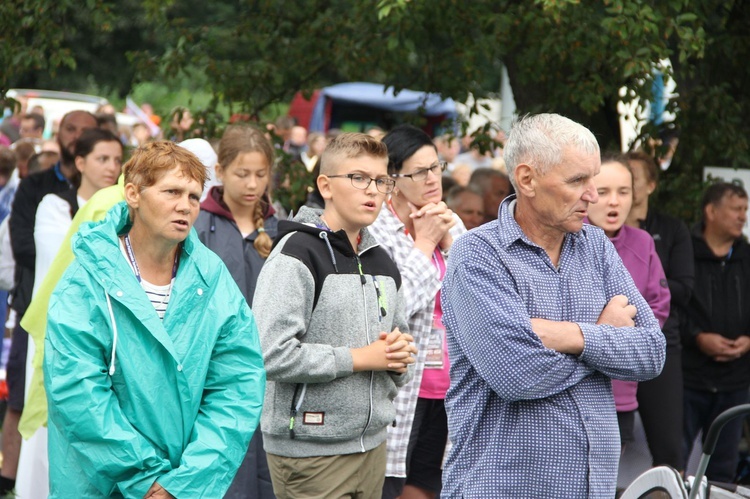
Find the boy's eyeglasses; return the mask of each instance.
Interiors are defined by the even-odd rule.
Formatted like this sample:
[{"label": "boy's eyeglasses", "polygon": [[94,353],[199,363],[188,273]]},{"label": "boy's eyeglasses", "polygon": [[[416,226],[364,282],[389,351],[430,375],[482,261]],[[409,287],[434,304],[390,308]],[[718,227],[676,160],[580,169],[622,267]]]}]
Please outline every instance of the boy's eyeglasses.
[{"label": "boy's eyeglasses", "polygon": [[390,194],[393,190],[395,186],[395,180],[386,177],[374,179],[358,173],[348,173],[350,174],[332,175],[327,175],[328,178],[349,178],[353,187],[365,191],[374,180],[376,188],[379,192],[386,194]]},{"label": "boy's eyeglasses", "polygon": [[440,161],[435,163],[428,167],[420,169],[410,174],[392,174],[389,176],[396,178],[409,178],[413,181],[418,182],[424,181],[428,178],[428,173],[431,172],[437,176],[438,176],[447,169],[447,163],[443,161]]}]

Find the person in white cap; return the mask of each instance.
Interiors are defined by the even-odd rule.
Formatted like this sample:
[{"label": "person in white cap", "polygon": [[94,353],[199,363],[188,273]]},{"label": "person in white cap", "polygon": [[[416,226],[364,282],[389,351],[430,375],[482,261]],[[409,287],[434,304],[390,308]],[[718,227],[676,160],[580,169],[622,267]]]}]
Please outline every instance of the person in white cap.
[{"label": "person in white cap", "polygon": [[209,142],[201,138],[193,138],[182,141],[178,145],[187,149],[197,156],[200,161],[207,169],[208,176],[201,198],[201,202],[205,200],[211,188],[222,184],[216,177],[215,167],[218,162],[218,157],[216,152]]}]

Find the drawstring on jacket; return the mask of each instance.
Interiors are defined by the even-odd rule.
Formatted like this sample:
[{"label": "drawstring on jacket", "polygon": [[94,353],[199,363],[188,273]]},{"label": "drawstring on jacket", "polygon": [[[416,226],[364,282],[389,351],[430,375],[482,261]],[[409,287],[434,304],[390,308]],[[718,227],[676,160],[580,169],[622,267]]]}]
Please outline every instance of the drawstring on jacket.
[{"label": "drawstring on jacket", "polygon": [[327,231],[322,231],[319,233],[319,237],[324,240],[327,246],[333,265],[336,272],[336,273],[340,272],[338,270],[336,261],[332,246],[331,245],[330,240],[329,242]]},{"label": "drawstring on jacket", "polygon": [[108,307],[109,314],[113,329],[113,337],[114,335],[110,366],[109,371],[109,375],[112,376],[115,372],[115,362],[118,334],[117,325],[114,316],[113,310],[110,299],[109,295],[105,290],[105,295]]},{"label": "drawstring on jacket", "polygon": [[210,229],[209,229],[211,233],[215,233],[216,229],[215,215],[214,213],[210,213]]}]

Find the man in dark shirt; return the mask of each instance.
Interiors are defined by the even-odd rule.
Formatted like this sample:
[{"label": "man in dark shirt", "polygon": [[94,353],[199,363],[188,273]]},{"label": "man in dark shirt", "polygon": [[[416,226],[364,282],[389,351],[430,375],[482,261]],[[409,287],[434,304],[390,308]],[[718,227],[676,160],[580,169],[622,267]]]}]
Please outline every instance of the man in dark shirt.
[{"label": "man in dark shirt", "polygon": [[[51,169],[29,176],[21,181],[13,202],[9,224],[12,250],[16,263],[15,284],[11,300],[11,308],[16,312],[16,321],[19,322],[30,302],[34,283],[36,250],[34,240],[34,231],[37,207],[46,194],[63,192],[73,187],[70,180],[76,172],[74,150],[75,142],[84,130],[97,127],[97,120],[93,114],[83,111],[73,111],[63,116],[57,138],[61,153],[61,160]],[[17,428],[24,402],[25,369],[28,334],[17,325],[13,330],[12,343],[7,368],[7,380],[9,392],[8,406],[2,429],[2,446],[3,464],[0,470],[0,497],[14,488],[21,441]]]},{"label": "man in dark shirt", "polygon": [[[750,315],[746,309],[750,295],[750,246],[742,237],[748,206],[748,195],[742,187],[727,183],[717,183],[708,188],[703,199],[703,220],[694,229],[692,234],[695,268],[695,286],[691,300],[686,312],[687,319],[682,329],[684,387],[684,443],[687,457],[699,430],[705,436],[711,423],[718,414],[731,407],[747,402],[750,384],[750,365],[747,354],[750,349]],[[708,466],[707,475],[709,479],[722,482],[733,482],[738,460],[738,447],[741,435],[742,420],[738,419],[727,424],[720,435],[717,447]]]}]

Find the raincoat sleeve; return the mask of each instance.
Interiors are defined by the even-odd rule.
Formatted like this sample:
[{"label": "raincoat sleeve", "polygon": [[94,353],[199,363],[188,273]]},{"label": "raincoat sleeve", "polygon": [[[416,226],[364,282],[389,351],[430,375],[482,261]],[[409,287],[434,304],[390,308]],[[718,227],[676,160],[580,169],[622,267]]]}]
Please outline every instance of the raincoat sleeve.
[{"label": "raincoat sleeve", "polygon": [[223,322],[220,334],[212,350],[200,408],[189,442],[182,455],[179,466],[158,479],[159,484],[176,497],[222,497],[226,492],[246,453],[252,436],[259,422],[265,390],[265,373],[256,324],[252,312],[228,272],[225,268],[217,288],[223,291],[220,299],[227,303],[226,310],[233,311]]},{"label": "raincoat sleeve", "polygon": [[50,433],[50,452],[55,448],[62,449],[67,459],[77,461],[91,484],[105,496],[113,495],[115,484],[125,497],[142,497],[157,478],[172,468],[169,461],[160,455],[149,441],[133,427],[125,416],[112,389],[107,360],[113,331],[102,326],[109,323],[103,289],[96,293],[91,288],[99,284],[88,282],[84,270],[74,263],[52,295],[48,316],[48,327],[45,342],[44,371],[48,402]]}]

